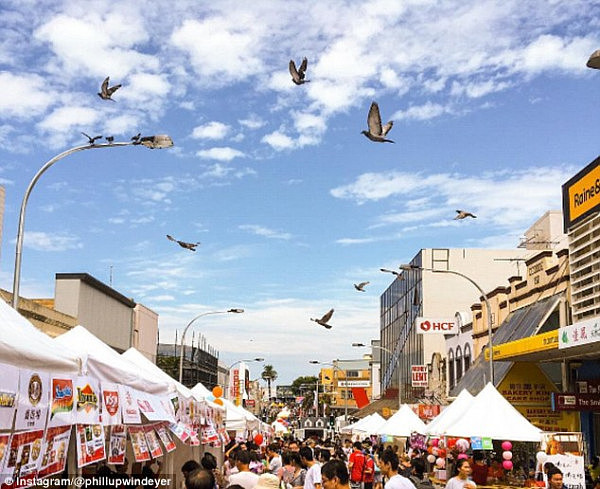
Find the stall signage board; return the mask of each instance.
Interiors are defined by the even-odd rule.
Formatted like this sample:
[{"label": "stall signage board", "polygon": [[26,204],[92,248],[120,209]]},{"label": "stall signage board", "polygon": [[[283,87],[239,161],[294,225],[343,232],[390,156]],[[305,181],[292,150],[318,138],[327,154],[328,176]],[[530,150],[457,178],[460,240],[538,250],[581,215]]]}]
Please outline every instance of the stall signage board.
[{"label": "stall signage board", "polygon": [[593,318],[588,320],[578,322],[570,325],[559,328],[559,349],[564,349],[588,344],[593,343],[600,342],[600,320],[597,318]]},{"label": "stall signage board", "polygon": [[428,387],[428,369],[426,365],[412,365],[411,368],[412,387]]},{"label": "stall signage board", "polygon": [[458,329],[458,325],[454,318],[443,318],[421,317],[417,317],[415,322],[416,326],[416,330],[418,334],[435,334],[456,335],[459,333]]},{"label": "stall signage board", "polygon": [[596,394],[561,393],[552,393],[552,409],[556,411],[600,411],[600,397]]},{"label": "stall signage board", "polygon": [[565,234],[575,224],[596,211],[600,208],[600,157],[594,160],[565,183],[562,186],[564,228]]},{"label": "stall signage board", "polygon": [[563,472],[563,486],[569,489],[585,489],[586,485],[585,482],[584,457],[571,455],[555,454],[557,455],[549,455],[546,460],[546,462],[551,462]]}]

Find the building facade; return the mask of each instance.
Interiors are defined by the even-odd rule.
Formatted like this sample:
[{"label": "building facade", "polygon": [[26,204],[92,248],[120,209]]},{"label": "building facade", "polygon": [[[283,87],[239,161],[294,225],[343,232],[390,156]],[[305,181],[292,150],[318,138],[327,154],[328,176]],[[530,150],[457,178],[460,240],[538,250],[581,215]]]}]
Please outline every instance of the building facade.
[{"label": "building facade", "polygon": [[[182,384],[191,389],[198,383],[202,383],[206,388],[210,390],[218,384],[218,351],[204,342],[200,342],[200,344],[184,345],[183,356]],[[157,349],[157,355],[156,364],[175,379],[179,378],[179,367],[181,347],[179,344],[159,343]]]}]

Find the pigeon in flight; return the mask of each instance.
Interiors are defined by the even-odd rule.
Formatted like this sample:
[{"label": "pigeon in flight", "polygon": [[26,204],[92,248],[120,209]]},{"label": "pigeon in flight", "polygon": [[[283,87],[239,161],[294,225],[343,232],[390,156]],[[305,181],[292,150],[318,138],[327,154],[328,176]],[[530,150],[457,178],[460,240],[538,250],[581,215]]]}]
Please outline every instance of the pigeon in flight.
[{"label": "pigeon in flight", "polygon": [[403,277],[402,273],[397,271],[384,268],[380,268],[380,271],[393,274],[394,275],[402,279],[403,279]]},{"label": "pigeon in flight", "polygon": [[196,251],[196,247],[201,244],[200,242],[194,243],[190,243],[178,240],[169,235],[166,235],[167,239],[171,241],[175,242],[181,246],[181,247],[192,251]]},{"label": "pigeon in flight", "polygon": [[107,76],[103,82],[101,86],[101,92],[98,93],[98,96],[104,100],[109,100],[114,101],[111,97],[113,96],[111,95],[123,85],[119,84],[118,84],[111,87],[108,86],[109,82],[109,77]]},{"label": "pigeon in flight", "polygon": [[87,134],[83,132],[80,133],[85,136],[87,138],[90,145],[94,145],[96,140],[101,139],[102,137],[102,135],[97,135],[99,136],[92,137]]},{"label": "pigeon in flight", "polygon": [[320,325],[323,326],[328,329],[331,329],[332,327],[331,325],[327,324],[328,322],[331,318],[334,312],[334,309],[330,309],[322,318],[318,319],[310,318],[310,320],[315,322]]},{"label": "pigeon in flight", "polygon": [[473,214],[469,212],[460,210],[456,210],[457,215],[456,216],[454,219],[455,220],[461,220],[466,218],[468,217],[475,218],[477,217]]},{"label": "pigeon in flight", "polygon": [[308,62],[306,57],[304,57],[301,64],[299,68],[297,69],[295,64],[293,60],[290,60],[289,65],[289,70],[292,77],[292,81],[297,85],[301,85],[302,84],[311,81],[305,79],[305,74],[307,67],[307,62]]},{"label": "pigeon in flight", "polygon": [[365,282],[362,282],[358,284],[353,284],[355,289],[358,291],[365,292],[364,287],[370,284],[369,280]]},{"label": "pigeon in flight", "polygon": [[376,142],[385,142],[394,143],[394,141],[384,138],[391,129],[393,125],[393,121],[389,121],[383,127],[382,125],[380,113],[378,105],[376,102],[372,102],[369,112],[367,121],[368,125],[368,131],[363,130],[361,133],[365,135],[369,140]]}]

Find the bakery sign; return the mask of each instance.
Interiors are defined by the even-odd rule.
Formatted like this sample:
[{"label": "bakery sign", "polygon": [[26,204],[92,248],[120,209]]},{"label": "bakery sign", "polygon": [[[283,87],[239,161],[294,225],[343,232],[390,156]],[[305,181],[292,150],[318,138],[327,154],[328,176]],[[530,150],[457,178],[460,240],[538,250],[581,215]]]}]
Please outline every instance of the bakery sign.
[{"label": "bakery sign", "polygon": [[416,322],[416,330],[418,334],[433,334],[458,335],[458,325],[454,318],[443,318],[421,317],[417,317]]}]

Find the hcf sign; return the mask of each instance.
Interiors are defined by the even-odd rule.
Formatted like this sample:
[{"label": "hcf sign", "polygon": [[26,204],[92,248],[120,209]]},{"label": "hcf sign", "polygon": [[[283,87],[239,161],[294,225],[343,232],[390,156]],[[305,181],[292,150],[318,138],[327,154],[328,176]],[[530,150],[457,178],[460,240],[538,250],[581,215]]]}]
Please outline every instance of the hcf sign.
[{"label": "hcf sign", "polygon": [[454,335],[458,334],[458,328],[454,318],[433,318],[417,317],[416,322],[417,334],[440,334]]}]

